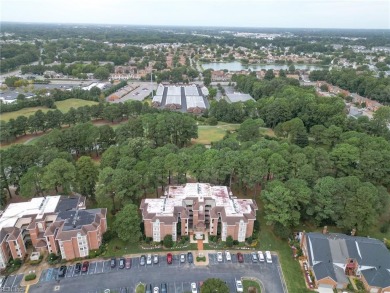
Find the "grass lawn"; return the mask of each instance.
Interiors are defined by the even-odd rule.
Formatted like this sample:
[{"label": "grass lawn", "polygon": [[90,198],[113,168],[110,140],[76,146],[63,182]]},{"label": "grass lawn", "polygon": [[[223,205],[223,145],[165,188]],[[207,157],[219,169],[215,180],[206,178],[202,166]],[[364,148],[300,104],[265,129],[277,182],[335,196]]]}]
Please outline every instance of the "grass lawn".
[{"label": "grass lawn", "polygon": [[115,239],[110,240],[108,244],[107,250],[104,256],[105,257],[118,257],[123,256],[127,254],[146,254],[154,252],[163,252],[167,253],[173,251],[182,251],[197,250],[197,245],[194,243],[190,244],[186,247],[181,249],[174,249],[176,248],[170,249],[151,249],[146,250],[142,249],[137,245],[131,245],[117,238],[113,238]]},{"label": "grass lawn", "polygon": [[218,125],[214,126],[204,125],[199,125],[198,128],[198,138],[192,141],[195,143],[200,144],[209,144],[212,142],[218,141],[222,139],[225,135],[227,130],[231,131],[232,130],[236,130],[239,126],[241,124],[233,124],[223,123],[219,122]]},{"label": "grass lawn", "polygon": [[141,283],[137,285],[136,289],[136,293],[144,293],[145,291],[145,285]]},{"label": "grass lawn", "polygon": [[[13,118],[14,119],[15,119],[19,116],[25,116],[27,117],[34,114],[36,111],[41,110],[45,113],[53,109],[49,109],[44,107],[32,107],[30,108],[26,108],[16,111],[4,113],[3,112],[0,116],[1,116],[0,120],[8,121]],[[72,107],[77,108],[83,106],[89,105],[90,106],[96,104],[97,104],[97,102],[78,99],[69,99],[67,100],[55,102],[56,105],[59,110],[63,112],[67,112]]]},{"label": "grass lawn", "polygon": [[257,293],[261,293],[261,289],[259,284],[255,281],[249,280],[244,280],[242,281],[244,289],[244,293],[249,293],[248,288],[251,287],[255,287],[257,289]]}]

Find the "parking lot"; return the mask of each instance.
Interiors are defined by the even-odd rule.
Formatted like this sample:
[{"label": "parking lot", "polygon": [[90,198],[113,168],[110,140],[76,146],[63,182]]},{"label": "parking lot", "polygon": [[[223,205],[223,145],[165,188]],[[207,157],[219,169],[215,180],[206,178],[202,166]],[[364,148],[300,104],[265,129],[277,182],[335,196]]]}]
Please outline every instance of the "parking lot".
[{"label": "parking lot", "polygon": [[20,282],[22,281],[24,275],[23,274],[20,274],[16,275],[12,275],[8,276],[3,285],[0,289],[0,292],[23,292],[20,286]]},{"label": "parking lot", "polygon": [[208,278],[215,277],[224,280],[229,287],[231,292],[235,292],[235,281],[244,277],[254,277],[260,279],[264,287],[266,292],[282,293],[285,292],[285,286],[281,280],[279,263],[276,255],[272,256],[273,260],[272,264],[263,262],[253,263],[249,253],[243,253],[244,259],[244,263],[238,263],[236,254],[231,253],[231,261],[227,261],[224,254],[222,262],[218,262],[216,253],[209,253],[209,265],[202,267],[196,266],[187,262],[183,263],[180,262],[180,254],[174,252],[172,264],[168,265],[166,259],[166,255],[160,256],[158,264],[153,264],[141,266],[138,258],[132,258],[132,264],[131,269],[119,269],[118,262],[115,268],[111,268],[110,264],[110,260],[92,261],[87,272],[75,274],[74,265],[68,266],[66,274],[64,278],[58,278],[58,269],[54,268],[46,270],[42,274],[38,284],[30,287],[30,292],[36,293],[41,292],[52,292],[53,290],[59,292],[86,292],[95,293],[102,292],[106,289],[117,290],[120,288],[126,288],[132,293],[138,283],[150,284],[154,287],[160,287],[162,283],[166,283],[168,292],[183,293],[191,290],[190,286],[192,282],[196,283],[199,290],[199,284]]}]

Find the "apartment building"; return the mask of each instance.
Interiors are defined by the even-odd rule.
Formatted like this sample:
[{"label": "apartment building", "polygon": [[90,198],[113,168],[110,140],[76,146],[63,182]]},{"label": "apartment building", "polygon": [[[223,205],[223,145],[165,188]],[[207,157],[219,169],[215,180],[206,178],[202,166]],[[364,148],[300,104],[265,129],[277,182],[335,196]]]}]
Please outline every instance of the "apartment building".
[{"label": "apartment building", "polygon": [[168,186],[164,195],[160,198],[151,198],[143,199],[140,207],[145,229],[145,236],[153,238],[153,241],[161,241],[167,235],[171,234],[175,241],[178,235],[189,235],[192,231],[198,239],[202,239],[204,234],[216,235],[220,234],[223,241],[229,236],[241,242],[252,235],[257,208],[256,202],[250,199],[239,199],[233,195],[230,189],[225,186],[213,186],[207,183],[188,183],[184,185],[174,186]]},{"label": "apartment building", "polygon": [[27,252],[26,243],[30,242],[35,251],[54,253],[58,254],[61,253],[63,259],[70,260],[79,257],[84,257],[88,255],[90,250],[98,249],[102,241],[102,236],[107,228],[106,217],[107,209],[85,209],[85,197],[78,195],[73,196],[50,196],[34,198],[27,202],[15,203],[11,204],[3,211],[1,211],[0,224],[0,269],[5,268],[10,258],[24,258]]}]

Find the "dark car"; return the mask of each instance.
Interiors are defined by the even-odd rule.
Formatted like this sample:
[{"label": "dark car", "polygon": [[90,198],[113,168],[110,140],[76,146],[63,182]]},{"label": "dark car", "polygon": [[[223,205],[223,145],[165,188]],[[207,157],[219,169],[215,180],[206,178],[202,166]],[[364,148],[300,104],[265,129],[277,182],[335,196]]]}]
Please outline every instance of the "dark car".
[{"label": "dark car", "polygon": [[187,255],[188,264],[189,263],[193,263],[193,256],[192,252],[188,252]]},{"label": "dark car", "polygon": [[125,265],[126,269],[130,269],[131,267],[131,258],[126,258],[125,263]]},{"label": "dark car", "polygon": [[115,258],[111,258],[111,260],[110,264],[111,268],[115,268],[116,264],[116,259]]},{"label": "dark car", "polygon": [[76,274],[80,273],[82,266],[82,264],[78,262],[77,264],[76,262],[75,269],[75,274]]},{"label": "dark car", "polygon": [[172,262],[173,258],[171,253],[168,253],[167,256],[167,262],[168,264],[172,264]]},{"label": "dark car", "polygon": [[161,286],[161,293],[167,293],[167,284],[166,283],[162,283]]},{"label": "dark car", "polygon": [[243,263],[244,262],[244,258],[242,254],[243,253],[237,253],[237,259],[239,263]]},{"label": "dark car", "polygon": [[140,260],[140,265],[144,266],[146,263],[146,256],[145,255],[141,255]]},{"label": "dark car", "polygon": [[152,285],[150,284],[148,285],[147,285],[145,289],[145,293],[152,293]]},{"label": "dark car", "polygon": [[67,269],[67,267],[65,266],[61,266],[59,269],[58,273],[58,277],[65,277]]},{"label": "dark car", "polygon": [[89,262],[88,261],[84,261],[82,265],[82,270],[80,271],[84,272],[87,272],[89,267]]},{"label": "dark car", "polygon": [[119,268],[122,269],[125,267],[125,259],[124,258],[120,258],[119,261]]}]

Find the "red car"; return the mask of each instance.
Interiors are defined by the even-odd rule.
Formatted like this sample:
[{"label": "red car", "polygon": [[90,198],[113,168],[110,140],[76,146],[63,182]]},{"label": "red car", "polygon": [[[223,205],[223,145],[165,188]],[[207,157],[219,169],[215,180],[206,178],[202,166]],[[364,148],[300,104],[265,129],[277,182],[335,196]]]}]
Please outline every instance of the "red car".
[{"label": "red car", "polygon": [[131,258],[126,258],[125,265],[126,269],[130,269],[131,267]]},{"label": "red car", "polygon": [[167,262],[168,264],[172,264],[172,260],[173,258],[171,253],[168,253],[167,256]]},{"label": "red car", "polygon": [[242,253],[237,253],[237,259],[239,263],[243,263],[244,261],[244,259]]},{"label": "red car", "polygon": [[87,272],[89,267],[89,262],[88,261],[84,261],[82,265],[82,270],[80,271],[84,272]]}]

